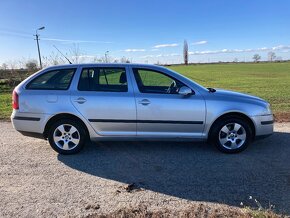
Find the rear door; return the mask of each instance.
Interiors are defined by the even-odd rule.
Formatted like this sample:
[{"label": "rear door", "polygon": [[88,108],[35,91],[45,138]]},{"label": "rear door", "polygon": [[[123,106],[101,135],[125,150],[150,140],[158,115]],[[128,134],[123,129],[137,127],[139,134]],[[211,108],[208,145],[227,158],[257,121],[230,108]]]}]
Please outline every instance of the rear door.
[{"label": "rear door", "polygon": [[128,71],[125,67],[90,67],[86,68],[82,68],[79,81],[77,87],[77,91],[72,92],[71,100],[76,109],[88,120],[94,129],[99,135],[110,136],[127,135],[129,136],[136,135],[136,107],[131,83],[129,78]]},{"label": "rear door", "polygon": [[135,94],[137,109],[137,136],[155,136],[178,137],[194,137],[198,138],[202,136],[205,120],[205,102],[202,96],[197,91],[189,96],[185,96],[178,94],[179,88],[186,85],[164,72],[143,68],[133,68],[132,70],[136,89]]}]

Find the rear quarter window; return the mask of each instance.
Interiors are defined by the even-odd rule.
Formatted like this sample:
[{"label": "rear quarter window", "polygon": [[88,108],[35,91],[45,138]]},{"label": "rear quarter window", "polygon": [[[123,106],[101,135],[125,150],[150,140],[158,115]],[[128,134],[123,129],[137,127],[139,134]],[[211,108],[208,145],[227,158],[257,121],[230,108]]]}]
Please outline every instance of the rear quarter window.
[{"label": "rear quarter window", "polygon": [[27,84],[26,89],[35,90],[67,90],[70,86],[73,77],[76,70],[76,68],[72,69],[61,69],[49,71],[45,73],[38,76],[31,81]]},{"label": "rear quarter window", "polygon": [[78,90],[81,91],[87,91],[108,92],[127,92],[128,90],[126,71],[125,68],[111,67],[96,67],[94,68],[83,68],[80,78],[78,86]]}]

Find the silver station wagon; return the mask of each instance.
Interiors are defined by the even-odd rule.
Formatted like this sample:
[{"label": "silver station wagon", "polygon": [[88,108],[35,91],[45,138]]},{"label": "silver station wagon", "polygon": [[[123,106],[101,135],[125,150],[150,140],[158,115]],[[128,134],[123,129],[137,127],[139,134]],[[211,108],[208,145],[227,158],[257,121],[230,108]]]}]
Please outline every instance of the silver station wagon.
[{"label": "silver station wagon", "polygon": [[215,146],[221,151],[227,153],[235,153],[244,150],[253,139],[273,134],[273,116],[269,104],[261,98],[235,92],[204,87],[178,73],[160,66],[135,64],[74,64],[46,68],[32,75],[18,85],[13,92],[13,111],[11,118],[14,128],[24,135],[47,139],[54,150],[62,154],[71,154],[79,152],[88,140],[126,140],[130,139],[139,140],[146,139],[157,140],[164,139],[168,140],[173,139],[183,140],[187,139],[207,141]]}]

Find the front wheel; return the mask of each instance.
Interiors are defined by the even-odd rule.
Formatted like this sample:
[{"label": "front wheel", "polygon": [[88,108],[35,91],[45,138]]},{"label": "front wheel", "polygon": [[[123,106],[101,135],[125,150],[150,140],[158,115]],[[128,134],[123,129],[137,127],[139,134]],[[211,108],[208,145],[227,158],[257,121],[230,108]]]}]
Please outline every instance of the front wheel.
[{"label": "front wheel", "polygon": [[83,147],[86,140],[86,133],[81,123],[80,123],[76,121],[67,119],[63,119],[58,121],[53,124],[49,130],[48,135],[48,139],[51,146],[54,150],[61,154],[74,154],[79,152]]},{"label": "front wheel", "polygon": [[237,153],[242,151],[246,149],[250,143],[252,138],[252,131],[250,126],[247,122],[240,118],[234,117],[228,117],[215,124],[213,128],[211,136],[211,140],[216,146],[219,150],[225,153]]}]

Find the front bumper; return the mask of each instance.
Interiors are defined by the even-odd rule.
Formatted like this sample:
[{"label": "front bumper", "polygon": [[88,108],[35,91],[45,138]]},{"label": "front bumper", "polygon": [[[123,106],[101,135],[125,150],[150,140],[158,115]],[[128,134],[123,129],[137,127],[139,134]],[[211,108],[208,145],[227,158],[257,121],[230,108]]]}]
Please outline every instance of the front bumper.
[{"label": "front bumper", "polygon": [[265,115],[255,116],[251,117],[255,125],[256,131],[256,137],[261,138],[259,137],[267,136],[271,135],[273,132],[274,122],[274,118],[272,114],[268,114],[270,115]]}]

